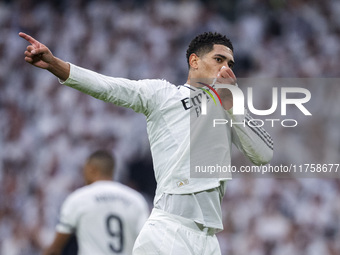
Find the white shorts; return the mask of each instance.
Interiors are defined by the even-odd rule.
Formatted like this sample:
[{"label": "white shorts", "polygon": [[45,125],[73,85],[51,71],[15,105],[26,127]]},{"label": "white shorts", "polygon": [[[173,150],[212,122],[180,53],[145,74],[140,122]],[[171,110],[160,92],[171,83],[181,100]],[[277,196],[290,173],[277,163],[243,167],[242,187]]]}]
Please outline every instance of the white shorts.
[{"label": "white shorts", "polygon": [[221,253],[217,238],[213,229],[205,228],[201,228],[193,221],[179,216],[173,215],[158,209],[154,208],[149,218],[143,227],[135,243],[133,250],[133,255],[211,255],[220,255]]}]

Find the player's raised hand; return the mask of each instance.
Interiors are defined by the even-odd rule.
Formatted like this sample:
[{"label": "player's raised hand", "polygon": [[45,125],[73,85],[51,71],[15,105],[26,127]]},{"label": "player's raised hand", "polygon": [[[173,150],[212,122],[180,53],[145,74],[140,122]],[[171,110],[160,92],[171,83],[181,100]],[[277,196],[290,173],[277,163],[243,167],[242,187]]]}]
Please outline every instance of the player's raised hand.
[{"label": "player's raised hand", "polygon": [[227,84],[234,85],[236,84],[236,77],[234,73],[230,67],[223,66],[219,72],[218,71],[217,78],[217,83],[223,84]]},{"label": "player's raised hand", "polygon": [[54,57],[50,50],[43,44],[38,41],[32,37],[24,33],[20,32],[19,35],[21,37],[30,43],[31,45],[27,46],[27,48],[25,52],[25,61],[37,67],[44,69],[48,69]]},{"label": "player's raised hand", "polygon": [[53,56],[51,52],[46,46],[27,34],[20,32],[19,36],[23,38],[30,43],[25,52],[25,61],[39,68],[46,69],[52,73],[60,79],[65,81],[69,77],[70,71],[70,65],[66,62]]},{"label": "player's raised hand", "polygon": [[[216,83],[230,85],[236,85],[236,77],[231,68],[224,66],[223,66],[217,74]],[[232,94],[230,90],[226,88],[218,88],[217,91],[221,99],[223,107],[227,110],[231,109],[233,106],[233,99]]]}]

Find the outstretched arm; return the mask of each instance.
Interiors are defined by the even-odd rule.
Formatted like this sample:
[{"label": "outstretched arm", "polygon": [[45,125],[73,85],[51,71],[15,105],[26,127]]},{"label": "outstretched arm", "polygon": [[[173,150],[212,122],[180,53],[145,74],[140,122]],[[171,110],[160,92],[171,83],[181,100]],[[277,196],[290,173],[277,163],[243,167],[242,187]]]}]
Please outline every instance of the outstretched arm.
[{"label": "outstretched arm", "polygon": [[64,61],[55,57],[47,47],[32,37],[24,33],[20,32],[18,35],[30,43],[25,52],[25,61],[35,66],[49,71],[60,79],[65,81],[69,77],[70,71],[70,65]]}]

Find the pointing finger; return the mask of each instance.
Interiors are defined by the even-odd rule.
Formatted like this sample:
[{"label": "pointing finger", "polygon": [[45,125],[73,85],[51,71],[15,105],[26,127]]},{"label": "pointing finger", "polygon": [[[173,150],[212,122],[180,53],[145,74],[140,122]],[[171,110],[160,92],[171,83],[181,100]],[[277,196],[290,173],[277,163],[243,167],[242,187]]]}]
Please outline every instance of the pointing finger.
[{"label": "pointing finger", "polygon": [[32,37],[22,32],[20,32],[19,35],[21,37],[33,45],[38,44],[40,43]]}]

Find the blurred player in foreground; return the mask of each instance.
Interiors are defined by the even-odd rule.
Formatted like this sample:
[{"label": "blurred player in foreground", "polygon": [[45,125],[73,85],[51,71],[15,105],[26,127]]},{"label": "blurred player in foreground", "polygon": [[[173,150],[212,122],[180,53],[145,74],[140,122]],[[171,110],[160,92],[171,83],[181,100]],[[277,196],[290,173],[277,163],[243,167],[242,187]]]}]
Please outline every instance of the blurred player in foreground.
[{"label": "blurred player in foreground", "polygon": [[[210,164],[229,167],[231,163],[231,148],[233,143],[255,164],[266,164],[273,156],[273,144],[270,135],[260,126],[245,124],[252,120],[248,114],[242,115],[233,114],[233,98],[228,90],[220,88],[219,92],[221,105],[214,105],[213,100],[207,100],[208,115],[202,115],[201,100],[214,90],[213,83],[236,85],[236,78],[232,70],[234,64],[233,45],[224,35],[209,32],[199,35],[193,39],[187,50],[187,59],[189,70],[186,85],[175,86],[167,81],[158,79],[133,81],[128,79],[108,77],[63,61],[55,57],[47,47],[25,33],[18,34],[30,43],[25,52],[25,61],[37,67],[46,69],[59,78],[61,83],[97,98],[121,106],[128,107],[146,116],[148,133],[150,143],[157,186],[153,210],[136,241],[133,252],[136,255],[150,255],[154,254],[165,255],[217,255],[221,253],[215,233],[223,229],[221,203],[226,187],[226,183],[230,176],[191,178],[191,167]],[[239,125],[221,125],[213,128],[212,117],[216,119],[227,119]]]},{"label": "blurred player in foreground", "polygon": [[45,251],[44,255],[59,255],[74,232],[76,236],[79,248],[78,255],[106,255],[118,254],[131,255],[134,243],[139,233],[149,214],[148,206],[141,194],[134,190],[117,182],[112,181],[114,165],[114,159],[107,151],[97,151],[90,155],[85,164],[83,174],[87,186],[80,188],[69,195],[62,206],[60,216],[59,222],[56,228],[56,234],[53,242],[49,248]]}]

